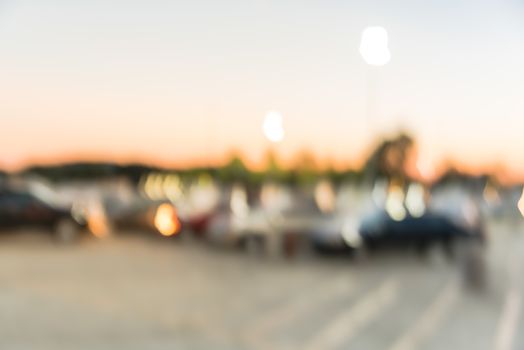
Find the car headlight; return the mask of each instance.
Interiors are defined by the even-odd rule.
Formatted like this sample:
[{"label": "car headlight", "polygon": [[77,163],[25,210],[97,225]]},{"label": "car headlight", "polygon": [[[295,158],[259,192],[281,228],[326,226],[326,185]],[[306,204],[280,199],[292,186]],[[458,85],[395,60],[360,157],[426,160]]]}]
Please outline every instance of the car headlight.
[{"label": "car headlight", "polygon": [[353,248],[357,248],[361,246],[362,244],[362,239],[358,230],[358,226],[354,220],[346,220],[343,225],[341,233],[343,238],[347,245]]},{"label": "car headlight", "polygon": [[79,205],[75,203],[71,206],[70,212],[71,216],[78,224],[83,225],[87,224],[87,216],[85,208],[84,208]]}]

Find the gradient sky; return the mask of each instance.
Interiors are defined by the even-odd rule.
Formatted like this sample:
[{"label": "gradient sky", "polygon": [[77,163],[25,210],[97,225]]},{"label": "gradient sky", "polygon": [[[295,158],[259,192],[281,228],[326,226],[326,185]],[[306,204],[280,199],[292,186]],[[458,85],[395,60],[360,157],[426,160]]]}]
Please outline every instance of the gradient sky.
[{"label": "gradient sky", "polygon": [[[471,167],[501,164],[524,174],[524,0],[353,1],[349,0],[154,0],[142,1],[0,0],[0,167],[15,169],[32,161],[46,162],[67,159],[144,160],[168,165],[191,164],[219,159],[232,150],[239,150],[255,163],[269,146],[261,131],[261,122],[269,109],[282,112],[287,139],[276,147],[288,159],[301,149],[309,149],[320,157],[351,165],[360,160],[372,142],[373,136],[402,127],[413,132],[420,143],[420,154],[437,162],[449,158]],[[375,70],[365,66],[358,52],[361,31],[368,25],[382,25],[389,31],[392,60],[387,66]],[[373,96],[373,112],[366,113],[367,97]]]}]

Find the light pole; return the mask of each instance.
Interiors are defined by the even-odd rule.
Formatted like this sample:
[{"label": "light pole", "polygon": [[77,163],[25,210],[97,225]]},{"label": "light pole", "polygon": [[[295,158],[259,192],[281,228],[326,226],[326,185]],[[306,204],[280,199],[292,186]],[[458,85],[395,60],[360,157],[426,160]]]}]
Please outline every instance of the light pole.
[{"label": "light pole", "polygon": [[[265,137],[269,143],[269,151],[276,157],[274,150],[275,145],[283,141],[285,134],[282,115],[279,111],[269,111],[265,117],[262,126],[262,130]],[[278,256],[281,250],[282,236],[277,227],[277,229],[268,230],[266,237],[266,251],[270,257],[274,257]],[[273,186],[267,183],[263,185],[261,193],[261,199],[264,203],[268,189],[266,186]],[[269,210],[269,215],[273,215],[274,203],[265,203],[263,204],[268,206],[264,209]],[[274,201],[274,198],[269,198],[269,202]],[[275,193],[273,191],[269,191],[274,197]],[[271,172],[275,169],[271,169],[269,171]],[[273,167],[273,164],[269,165]]]},{"label": "light pole", "polygon": [[[269,157],[268,161],[270,162],[268,172],[269,170],[269,182],[276,179],[278,177],[276,173],[278,171],[276,155],[276,144],[277,144],[283,141],[285,134],[283,123],[283,119],[281,113],[276,111],[271,111],[266,114],[262,126],[262,130],[264,135],[268,142],[268,153]],[[272,183],[267,184],[263,185],[262,192],[263,192],[266,185],[272,186]]]},{"label": "light pole", "polygon": [[[376,99],[376,82],[375,69],[385,65],[391,60],[391,54],[388,47],[388,33],[383,27],[377,26],[369,26],[364,29],[362,33],[359,51],[364,61],[367,65],[366,74],[366,94],[365,117],[366,128],[369,137],[373,137],[374,131],[373,119],[375,119],[375,108],[377,104]],[[374,185],[376,171],[372,166],[366,175],[373,187]]]},{"label": "light pole", "polygon": [[372,121],[374,117],[374,110],[376,106],[376,78],[374,75],[374,68],[386,65],[391,60],[391,54],[388,45],[388,34],[385,28],[378,26],[371,26],[366,28],[365,28],[362,34],[359,51],[363,59],[368,66],[366,73],[366,98],[365,117],[369,133],[373,134]]}]

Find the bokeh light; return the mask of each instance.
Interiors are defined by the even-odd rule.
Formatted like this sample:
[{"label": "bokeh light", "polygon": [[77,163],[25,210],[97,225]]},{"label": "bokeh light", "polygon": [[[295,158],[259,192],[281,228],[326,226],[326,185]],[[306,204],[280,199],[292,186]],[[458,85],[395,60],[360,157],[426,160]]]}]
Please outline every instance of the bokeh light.
[{"label": "bokeh light", "polygon": [[391,59],[391,55],[388,46],[388,33],[383,27],[377,26],[371,26],[373,27],[368,27],[363,31],[359,50],[365,62],[370,65],[378,66],[382,66],[388,63]]},{"label": "bokeh light", "polygon": [[281,142],[284,138],[285,134],[283,126],[283,119],[281,113],[274,111],[269,111],[265,117],[262,128],[263,128],[263,132],[266,138],[270,141],[274,143]]}]

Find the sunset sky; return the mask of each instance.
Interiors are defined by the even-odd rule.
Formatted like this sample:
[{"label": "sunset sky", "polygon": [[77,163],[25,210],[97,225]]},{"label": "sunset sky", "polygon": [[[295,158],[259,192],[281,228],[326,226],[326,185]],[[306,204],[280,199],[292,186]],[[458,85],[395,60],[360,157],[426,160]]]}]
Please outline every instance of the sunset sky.
[{"label": "sunset sky", "polygon": [[[51,162],[76,159],[156,162],[165,165],[192,165],[221,160],[234,149],[256,164],[269,146],[260,129],[266,112],[274,109],[283,115],[286,138],[274,148],[287,160],[304,148],[312,151],[317,157],[344,165],[358,164],[377,136],[401,128],[411,131],[419,142],[421,155],[436,162],[449,158],[468,168],[502,164],[520,175],[524,173],[524,1],[520,0],[397,0],[352,1],[348,0],[156,0],[144,1],[0,0],[0,168],[15,169],[33,162]],[[388,29],[392,59],[387,66],[372,69],[364,63],[358,51],[361,33],[368,25],[379,25]],[[373,101],[371,111],[366,112],[367,101]]]}]

